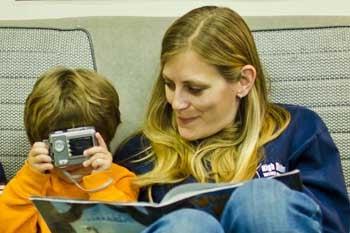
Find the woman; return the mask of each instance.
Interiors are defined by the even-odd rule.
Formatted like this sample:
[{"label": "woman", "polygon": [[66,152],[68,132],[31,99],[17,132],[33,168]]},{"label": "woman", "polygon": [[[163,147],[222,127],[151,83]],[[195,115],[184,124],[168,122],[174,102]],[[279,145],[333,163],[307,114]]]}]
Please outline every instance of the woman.
[{"label": "woman", "polygon": [[[322,232],[349,232],[350,209],[338,151],[327,130],[325,125],[316,113],[299,106],[274,104],[268,101],[267,85],[251,32],[242,18],[236,13],[228,8],[209,6],[195,9],[176,20],[165,33],[162,43],[160,70],[148,108],[145,124],[141,132],[125,143],[118,151],[115,157],[117,161],[136,173],[138,177],[137,184],[144,188],[139,200],[159,202],[167,191],[177,185],[189,182],[236,182],[252,180],[235,190],[218,220],[203,211],[190,209],[181,209],[165,216],[147,228],[144,232]],[[294,191],[279,182],[269,179],[254,179],[288,171],[299,168],[304,185],[301,192]]]}]

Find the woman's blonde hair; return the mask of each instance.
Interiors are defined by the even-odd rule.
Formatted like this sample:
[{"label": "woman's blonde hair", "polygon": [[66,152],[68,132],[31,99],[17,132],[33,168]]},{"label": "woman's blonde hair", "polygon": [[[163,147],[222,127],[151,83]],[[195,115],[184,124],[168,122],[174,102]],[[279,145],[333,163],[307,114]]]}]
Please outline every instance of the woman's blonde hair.
[{"label": "woman's blonde hair", "polygon": [[[192,10],[174,22],[165,33],[162,41],[160,71],[148,107],[143,133],[151,142],[146,159],[154,160],[154,168],[149,172],[138,177],[137,184],[150,187],[154,184],[177,183],[192,175],[199,182],[213,181],[218,182],[237,182],[250,179],[254,176],[259,162],[263,155],[263,145],[279,136],[289,123],[290,117],[289,113],[280,107],[268,102],[267,87],[265,78],[251,31],[241,17],[229,8],[209,6]],[[214,135],[195,142],[190,142],[182,139],[177,130],[171,107],[166,101],[162,71],[167,61],[176,55],[187,50],[195,51],[207,64],[213,65],[224,78],[232,82],[238,82],[241,78],[241,71],[242,67],[249,64],[255,67],[257,76],[255,83],[248,95],[241,100],[237,117],[231,126]]]},{"label": "woman's blonde hair", "polygon": [[48,138],[49,133],[58,130],[76,127],[87,126],[94,126],[97,132],[101,134],[107,144],[111,141],[114,136],[117,127],[120,123],[119,98],[114,86],[104,77],[91,70],[85,69],[73,69],[62,67],[57,67],[50,69],[39,77],[34,86],[32,91],[28,96],[26,100],[24,112],[24,123],[29,141],[32,144],[37,141],[41,141]]}]

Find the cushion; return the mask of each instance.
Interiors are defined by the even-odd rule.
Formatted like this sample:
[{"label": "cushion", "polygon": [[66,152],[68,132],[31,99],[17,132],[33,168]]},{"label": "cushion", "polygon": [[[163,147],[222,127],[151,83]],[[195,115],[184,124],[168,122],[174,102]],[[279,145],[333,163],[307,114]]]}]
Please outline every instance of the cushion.
[{"label": "cushion", "polygon": [[266,30],[257,30],[253,32],[260,57],[271,83],[271,98],[273,102],[297,104],[306,106],[315,111],[322,117],[329,129],[331,135],[340,151],[342,165],[348,192],[350,192],[350,68],[350,27],[346,26],[337,26],[333,27],[298,28]]},{"label": "cushion", "polygon": [[51,67],[59,65],[75,68],[79,67],[92,69],[96,69],[92,44],[89,33],[81,29],[65,29],[45,28],[23,27],[0,27],[0,124],[0,161],[3,165],[8,179],[11,179],[22,165],[27,156],[30,146],[28,142],[24,128],[23,115],[25,99],[32,89],[32,87],[39,75]]}]

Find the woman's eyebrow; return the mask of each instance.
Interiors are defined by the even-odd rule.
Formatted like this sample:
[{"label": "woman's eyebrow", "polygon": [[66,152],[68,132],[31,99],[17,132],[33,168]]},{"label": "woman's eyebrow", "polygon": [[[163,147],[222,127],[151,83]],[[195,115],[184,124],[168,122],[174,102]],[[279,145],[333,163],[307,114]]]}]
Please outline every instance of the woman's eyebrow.
[{"label": "woman's eyebrow", "polygon": [[171,80],[166,74],[162,73],[162,75],[161,75],[163,79],[171,81]]},{"label": "woman's eyebrow", "polygon": [[[209,87],[210,86],[206,83],[200,80],[194,79],[196,80],[192,80],[192,79],[190,80],[186,80],[182,81],[183,84],[190,85],[205,87]],[[162,73],[162,78],[167,81],[173,82],[173,80],[166,75],[167,74]]]},{"label": "woman's eyebrow", "polygon": [[187,85],[199,86],[204,87],[208,87],[209,85],[203,82],[195,80],[189,80],[182,82]]}]

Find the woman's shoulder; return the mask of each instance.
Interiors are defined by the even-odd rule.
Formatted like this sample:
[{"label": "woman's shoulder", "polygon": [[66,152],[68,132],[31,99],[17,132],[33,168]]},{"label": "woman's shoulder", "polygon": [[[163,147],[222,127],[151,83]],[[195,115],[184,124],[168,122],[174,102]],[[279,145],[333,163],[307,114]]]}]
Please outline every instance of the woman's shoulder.
[{"label": "woman's shoulder", "polygon": [[291,154],[298,150],[303,146],[307,146],[307,144],[313,142],[322,134],[329,134],[328,130],[325,124],[319,115],[314,111],[308,108],[302,106],[289,104],[281,104],[279,106],[287,110],[290,114],[290,121],[286,129],[282,132],[280,136],[268,143],[265,147],[266,151],[276,150],[281,151],[289,151],[288,155]]},{"label": "woman's shoulder", "polygon": [[313,152],[307,153],[312,156],[319,156],[316,148],[320,145],[319,140],[325,140],[330,145],[334,145],[330,136],[330,134],[325,124],[319,115],[311,109],[299,105],[282,104],[278,105],[290,113],[290,122],[286,128],[278,137],[267,143],[264,147],[266,158],[268,163],[277,162],[286,167],[289,160],[297,161],[300,156],[304,154],[305,150],[314,150]]},{"label": "woman's shoulder", "polygon": [[146,138],[141,132],[138,132],[128,137],[121,142],[116,151],[114,154],[115,159],[118,161],[126,159],[129,159],[130,157],[134,157],[142,152],[149,147],[150,143],[149,142]]},{"label": "woman's shoulder", "polygon": [[291,116],[291,120],[287,130],[296,129],[299,131],[304,131],[304,133],[317,133],[326,129],[326,126],[319,114],[317,113],[313,110],[309,108],[303,106],[290,104],[281,104],[283,105],[279,105],[284,108],[289,112]]},{"label": "woman's shoulder", "polygon": [[284,108],[293,115],[300,115],[304,116],[309,115],[311,117],[319,117],[317,113],[309,108],[304,106],[292,104],[279,104],[280,106]]}]

